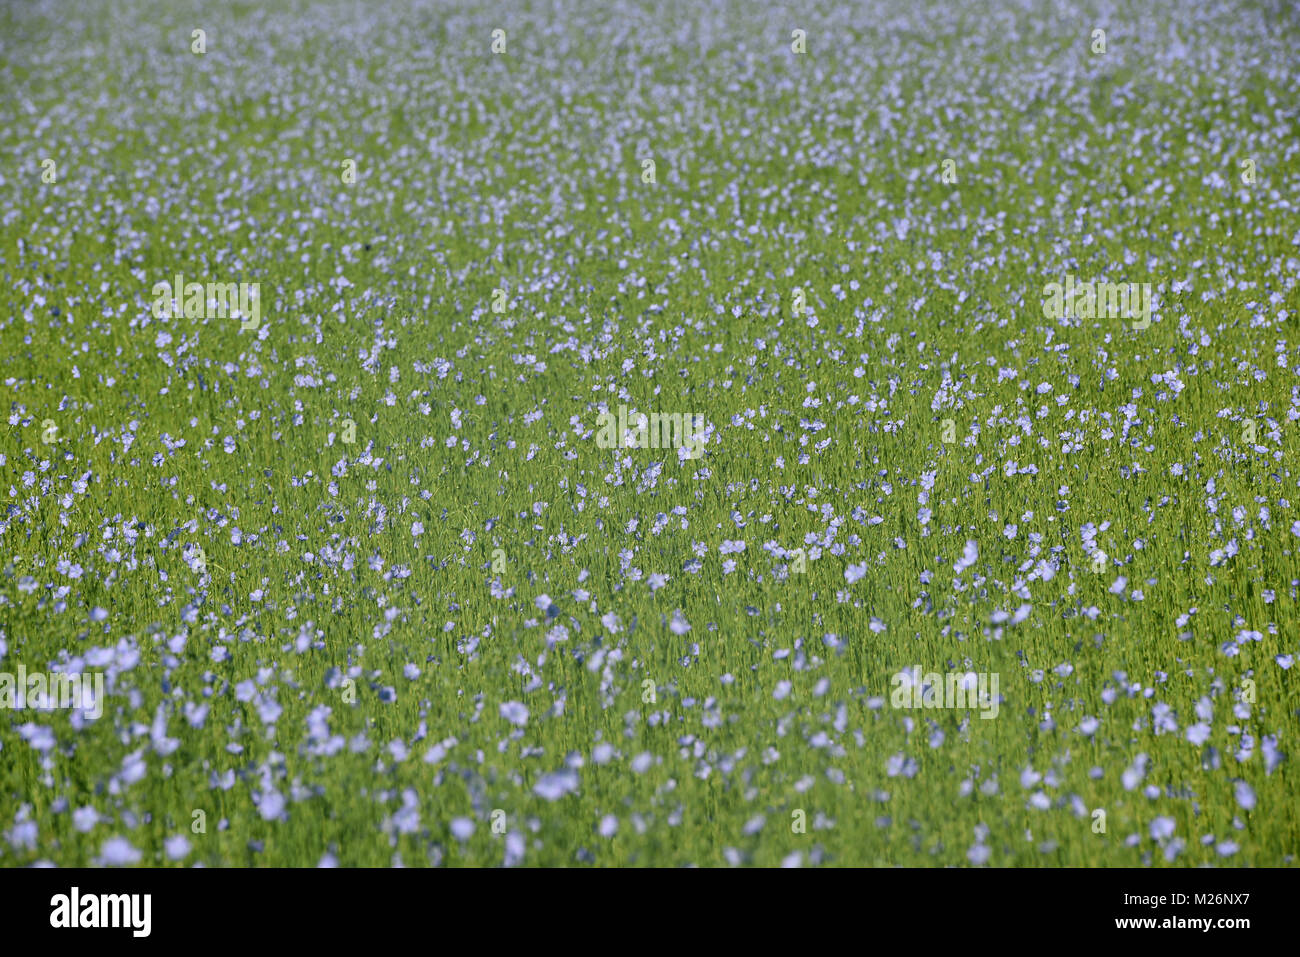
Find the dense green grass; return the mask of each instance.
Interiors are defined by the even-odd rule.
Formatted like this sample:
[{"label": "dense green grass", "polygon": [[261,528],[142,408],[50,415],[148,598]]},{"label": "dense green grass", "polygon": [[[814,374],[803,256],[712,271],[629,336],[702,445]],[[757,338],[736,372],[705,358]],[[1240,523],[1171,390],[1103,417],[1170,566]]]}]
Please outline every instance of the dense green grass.
[{"label": "dense green grass", "polygon": [[[1297,15],[1282,4],[1121,4],[1104,20],[1088,5],[830,4],[405,4],[132,2],[1,10],[0,373],[8,425],[0,430],[0,669],[104,671],[110,694],[97,722],[66,711],[0,711],[0,864],[113,862],[122,837],[146,864],[169,862],[163,842],[184,834],[183,865],[539,864],[1290,865],[1300,839],[1295,777],[1300,524],[1294,456],[1300,258]],[[1160,303],[1148,329],[1117,319],[1046,319],[1043,286],[1076,278],[1152,283]],[[705,455],[597,447],[597,415],[620,405],[707,417]],[[261,283],[263,322],[152,317],[152,286],[179,272],[194,281]],[[1000,712],[891,708],[891,676],[910,667],[1000,675]],[[546,787],[567,766],[577,788],[556,798]],[[501,713],[510,701],[529,709],[522,727]],[[792,29],[807,30],[808,53],[791,53]],[[207,52],[190,52],[192,29],[207,30]],[[806,572],[781,555],[802,545]],[[956,572],[968,540],[979,557]]]}]

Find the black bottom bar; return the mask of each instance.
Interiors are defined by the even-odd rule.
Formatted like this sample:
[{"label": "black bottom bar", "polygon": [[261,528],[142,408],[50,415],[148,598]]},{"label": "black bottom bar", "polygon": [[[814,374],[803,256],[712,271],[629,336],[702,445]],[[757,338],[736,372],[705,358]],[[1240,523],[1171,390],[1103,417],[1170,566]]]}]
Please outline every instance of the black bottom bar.
[{"label": "black bottom bar", "polygon": [[1294,916],[1295,874],[1282,870],[826,870],[797,872],[596,870],[415,872],[402,870],[194,870],[0,870],[6,944],[17,944],[27,938],[101,940],[125,944],[187,945],[230,936],[250,942],[374,946],[377,936],[431,930],[489,932],[498,948],[516,927],[523,946],[551,936],[553,940],[607,930],[622,939],[637,927],[647,931],[689,919],[691,940],[702,943],[714,932],[732,948],[749,933],[770,945],[775,934],[809,943],[842,925],[859,940],[890,939],[925,928],[959,939],[977,939],[968,935],[1011,932],[1025,940],[1128,941],[1145,945],[1180,945],[1193,936],[1231,946],[1260,933],[1279,935]]}]

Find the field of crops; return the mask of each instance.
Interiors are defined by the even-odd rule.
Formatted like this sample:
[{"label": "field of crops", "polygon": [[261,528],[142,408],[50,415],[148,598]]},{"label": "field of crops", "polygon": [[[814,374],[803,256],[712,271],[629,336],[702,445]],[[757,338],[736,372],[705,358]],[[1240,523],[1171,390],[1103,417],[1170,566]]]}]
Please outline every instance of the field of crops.
[{"label": "field of crops", "polygon": [[45,1],[0,10],[0,865],[1293,866],[1300,842],[1296,660],[1300,652],[1300,333],[1300,11],[1290,2],[661,1],[440,3]]}]

